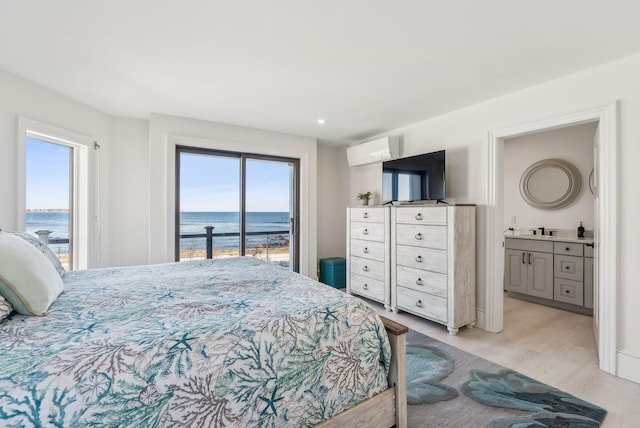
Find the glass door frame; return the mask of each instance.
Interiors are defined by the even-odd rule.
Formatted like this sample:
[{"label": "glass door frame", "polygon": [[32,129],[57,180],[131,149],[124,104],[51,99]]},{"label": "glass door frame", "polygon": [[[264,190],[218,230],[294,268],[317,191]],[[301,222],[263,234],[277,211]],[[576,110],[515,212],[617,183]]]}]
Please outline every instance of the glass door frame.
[{"label": "glass door frame", "polygon": [[300,159],[268,155],[220,150],[180,145],[176,145],[175,164],[175,225],[174,229],[175,241],[174,261],[179,261],[180,253],[180,154],[184,153],[222,157],[236,158],[240,160],[240,193],[239,210],[240,218],[239,231],[240,235],[239,244],[239,254],[244,256],[246,248],[246,167],[247,160],[262,160],[286,163],[293,166],[294,170],[293,182],[290,182],[290,198],[293,206],[289,206],[290,228],[291,233],[290,242],[290,267],[292,271],[299,272],[300,260],[299,242],[300,238],[299,224],[300,220]]}]

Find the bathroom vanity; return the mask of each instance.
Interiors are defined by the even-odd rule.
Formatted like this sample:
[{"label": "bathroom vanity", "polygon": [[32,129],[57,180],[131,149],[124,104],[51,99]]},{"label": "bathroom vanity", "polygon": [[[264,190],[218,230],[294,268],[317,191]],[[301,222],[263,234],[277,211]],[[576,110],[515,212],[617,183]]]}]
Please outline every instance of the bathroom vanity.
[{"label": "bathroom vanity", "polygon": [[593,315],[593,240],[588,238],[572,238],[551,236],[521,235],[505,237],[505,263],[504,286],[509,296],[586,314]]}]

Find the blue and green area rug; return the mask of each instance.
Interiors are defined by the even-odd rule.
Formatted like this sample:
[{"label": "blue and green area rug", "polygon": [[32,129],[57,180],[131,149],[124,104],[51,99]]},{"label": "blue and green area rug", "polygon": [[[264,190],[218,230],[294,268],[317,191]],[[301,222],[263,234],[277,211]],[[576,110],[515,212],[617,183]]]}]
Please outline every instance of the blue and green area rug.
[{"label": "blue and green area rug", "polygon": [[599,427],[606,416],[606,410],[516,372],[411,330],[407,337],[407,366],[408,426],[413,428],[426,427],[485,427],[498,428],[515,427],[519,428],[560,427]]}]

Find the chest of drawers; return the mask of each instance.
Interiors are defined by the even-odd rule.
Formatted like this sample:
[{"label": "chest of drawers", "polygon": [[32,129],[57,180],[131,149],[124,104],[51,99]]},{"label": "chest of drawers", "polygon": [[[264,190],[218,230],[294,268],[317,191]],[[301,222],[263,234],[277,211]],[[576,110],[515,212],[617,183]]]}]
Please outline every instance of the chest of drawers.
[{"label": "chest of drawers", "polygon": [[348,293],[362,296],[384,304],[386,309],[390,309],[390,262],[389,258],[390,250],[389,246],[390,236],[390,207],[379,207],[353,207],[347,209],[347,267],[346,271],[347,281],[346,288]]},{"label": "chest of drawers", "polygon": [[475,206],[469,205],[447,206],[391,207],[391,306],[394,311],[401,310],[446,325],[452,335],[456,334],[461,326],[466,325],[472,327],[476,321],[475,278],[476,274],[475,261]]}]

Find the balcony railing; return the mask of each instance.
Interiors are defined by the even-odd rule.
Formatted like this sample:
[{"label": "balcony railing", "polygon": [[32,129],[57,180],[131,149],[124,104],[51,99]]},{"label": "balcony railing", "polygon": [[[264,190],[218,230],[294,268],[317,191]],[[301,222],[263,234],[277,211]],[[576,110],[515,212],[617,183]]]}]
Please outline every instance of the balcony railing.
[{"label": "balcony railing", "polygon": [[[180,234],[180,239],[194,239],[205,238],[206,246],[206,259],[212,259],[214,251],[214,238],[231,237],[240,237],[240,232],[223,232],[213,233],[215,227],[211,226],[205,226],[205,233],[197,234]],[[265,246],[263,247],[252,248],[250,251],[258,252],[265,247],[267,259],[269,259],[269,249],[274,247],[274,243],[270,243],[270,236],[275,237],[289,235],[290,230],[273,230],[267,231],[244,232],[246,236],[266,236]],[[38,236],[39,240],[47,244],[69,244],[69,238],[51,238],[49,235],[54,232],[47,230],[39,230],[35,232]],[[282,239],[277,245],[278,248],[289,247],[289,240],[285,239],[287,245],[283,245]]]},{"label": "balcony railing", "polygon": [[[242,235],[238,232],[221,232],[215,233],[212,231],[216,228],[212,226],[206,226],[204,228],[206,232],[201,234],[180,234],[180,239],[206,238],[206,258],[209,259],[213,258],[214,248],[214,238],[231,237],[239,237]],[[289,235],[290,231],[288,230],[272,230],[268,231],[263,231],[245,232],[245,236],[266,236],[265,246],[250,249],[250,251],[258,252],[265,247],[267,260],[269,257],[269,249],[274,247],[273,243],[270,243],[270,236],[275,237],[280,236]],[[289,240],[286,238],[286,245],[282,245],[282,241],[277,246],[278,248],[289,247]]]}]

